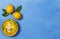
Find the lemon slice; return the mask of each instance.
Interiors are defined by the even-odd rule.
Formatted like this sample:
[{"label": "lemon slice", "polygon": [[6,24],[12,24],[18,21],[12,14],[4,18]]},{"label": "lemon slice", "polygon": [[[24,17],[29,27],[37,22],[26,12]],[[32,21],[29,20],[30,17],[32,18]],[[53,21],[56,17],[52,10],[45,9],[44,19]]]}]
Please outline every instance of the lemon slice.
[{"label": "lemon slice", "polygon": [[18,29],[18,25],[17,25],[16,21],[9,19],[10,20],[5,20],[2,24],[2,33],[7,36],[13,36],[17,33]]}]

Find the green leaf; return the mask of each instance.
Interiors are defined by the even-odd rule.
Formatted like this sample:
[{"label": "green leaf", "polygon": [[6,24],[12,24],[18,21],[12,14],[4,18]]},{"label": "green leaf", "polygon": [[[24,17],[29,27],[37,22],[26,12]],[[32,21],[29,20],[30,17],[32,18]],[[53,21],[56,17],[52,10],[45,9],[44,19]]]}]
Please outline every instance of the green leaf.
[{"label": "green leaf", "polygon": [[3,13],[2,16],[6,17],[10,14],[5,13]]},{"label": "green leaf", "polygon": [[1,10],[4,12],[6,12],[6,10],[4,9]]},{"label": "green leaf", "polygon": [[5,13],[2,14],[2,16],[7,17],[9,14],[8,15],[5,9],[3,9],[1,10]]},{"label": "green leaf", "polygon": [[22,6],[18,6],[16,10],[18,12],[20,12],[22,8]]}]

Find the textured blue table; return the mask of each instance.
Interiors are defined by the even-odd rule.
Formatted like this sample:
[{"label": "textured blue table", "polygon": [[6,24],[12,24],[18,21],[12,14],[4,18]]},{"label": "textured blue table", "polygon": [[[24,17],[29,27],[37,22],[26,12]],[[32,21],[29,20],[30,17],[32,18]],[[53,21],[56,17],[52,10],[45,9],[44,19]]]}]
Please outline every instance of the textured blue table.
[{"label": "textured blue table", "polygon": [[0,0],[0,27],[2,23],[4,20],[11,18],[9,19],[11,19],[15,20],[12,16],[12,15],[7,16],[9,17],[3,17],[2,14],[2,12],[3,14],[2,9],[6,7],[7,4],[11,4],[17,8],[17,6],[22,5],[23,6],[22,9],[21,14],[22,12],[23,18],[22,20],[16,20],[19,24],[20,26],[21,31],[20,29],[19,32],[13,37],[8,37],[2,34],[1,30],[0,33],[0,39],[60,39],[60,0]]}]

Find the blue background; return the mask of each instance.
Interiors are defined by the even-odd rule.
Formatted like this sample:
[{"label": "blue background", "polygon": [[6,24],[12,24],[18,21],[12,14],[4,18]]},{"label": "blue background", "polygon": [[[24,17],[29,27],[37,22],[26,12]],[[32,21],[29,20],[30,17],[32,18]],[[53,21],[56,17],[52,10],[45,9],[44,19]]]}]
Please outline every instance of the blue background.
[{"label": "blue background", "polygon": [[0,39],[60,39],[60,0],[0,0],[0,27],[2,23],[4,20],[11,18],[9,19],[11,19],[15,20],[14,17],[13,19],[12,15],[10,15],[7,17],[3,17],[2,14],[2,12],[3,14],[2,9],[5,8],[7,4],[13,4],[11,5],[15,6],[16,9],[18,7],[16,6],[22,5],[22,9],[21,14],[23,15],[23,19],[21,20],[16,20],[18,23],[19,23],[20,27],[19,33],[13,37],[8,37],[3,34],[2,33],[0,30]]}]

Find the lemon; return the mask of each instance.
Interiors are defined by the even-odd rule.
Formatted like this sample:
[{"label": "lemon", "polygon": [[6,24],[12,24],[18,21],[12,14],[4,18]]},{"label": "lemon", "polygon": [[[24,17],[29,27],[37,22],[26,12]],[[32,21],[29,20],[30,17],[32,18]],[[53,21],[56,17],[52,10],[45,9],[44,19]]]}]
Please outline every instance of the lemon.
[{"label": "lemon", "polygon": [[6,7],[6,12],[9,14],[13,13],[14,9],[14,7],[10,4],[9,3]]},{"label": "lemon", "polygon": [[21,14],[19,12],[15,12],[14,11],[13,16],[15,19],[20,19],[21,18]]},{"label": "lemon", "polygon": [[18,25],[17,24],[14,20],[9,19],[5,21],[2,23],[2,33],[7,36],[13,36],[17,33],[18,29]]}]

